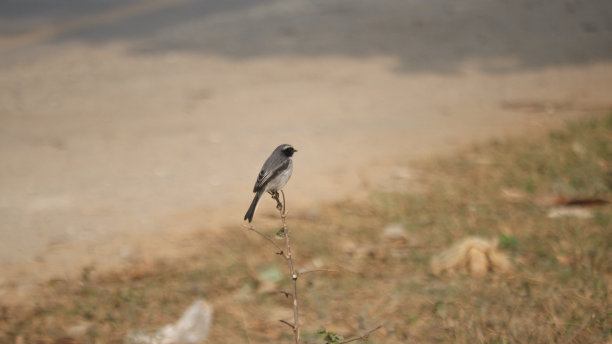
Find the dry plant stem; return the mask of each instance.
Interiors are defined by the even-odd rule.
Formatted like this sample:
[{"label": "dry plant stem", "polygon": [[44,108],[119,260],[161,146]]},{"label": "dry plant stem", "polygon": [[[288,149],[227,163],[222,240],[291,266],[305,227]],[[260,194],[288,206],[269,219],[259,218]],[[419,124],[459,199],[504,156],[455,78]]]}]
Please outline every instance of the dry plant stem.
[{"label": "dry plant stem", "polygon": [[275,243],[273,239],[257,230],[254,226],[250,225],[245,225],[243,224],[242,226],[258,234],[272,244],[278,249],[278,252],[275,253],[282,256],[284,252],[283,251],[278,244]]},{"label": "dry plant stem", "polygon": [[340,272],[339,270],[329,269],[314,269],[312,270],[308,270],[298,271],[298,275],[300,275],[300,276],[305,274],[317,272],[331,272],[335,273]]},{"label": "dry plant stem", "polygon": [[293,324],[285,320],[281,319],[282,320],[278,320],[282,323],[292,328],[292,330],[294,326],[293,325]]},{"label": "dry plant stem", "polygon": [[286,202],[284,193],[281,189],[282,201],[282,206],[280,210],[284,234],[285,238],[286,248],[285,257],[288,263],[290,270],[291,277],[293,281],[293,295],[292,293],[293,300],[294,322],[293,324],[285,323],[291,325],[294,335],[295,343],[299,344],[300,340],[300,334],[299,317],[298,304],[297,283],[298,275],[295,270],[292,257],[290,242],[290,235],[289,230],[286,224]]},{"label": "dry plant stem", "polygon": [[340,344],[353,342],[359,340],[365,340],[369,338],[369,335],[378,330],[384,326],[381,324],[376,327],[370,330],[358,337],[354,337],[340,342]]}]

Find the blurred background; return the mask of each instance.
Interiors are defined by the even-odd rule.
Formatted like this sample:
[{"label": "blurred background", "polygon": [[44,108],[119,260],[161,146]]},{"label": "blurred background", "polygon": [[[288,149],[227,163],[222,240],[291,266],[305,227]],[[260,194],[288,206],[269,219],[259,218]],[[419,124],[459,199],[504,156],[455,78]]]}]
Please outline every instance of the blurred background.
[{"label": "blurred background", "polygon": [[[252,198],[252,187],[262,162],[279,143],[292,143],[298,150],[293,178],[287,187],[290,209],[307,212],[316,202],[364,197],[372,189],[393,188],[395,179],[414,177],[407,162],[434,154],[450,154],[472,143],[513,135],[530,135],[559,125],[565,121],[601,113],[612,106],[612,1],[436,1],[282,0],[242,1],[152,0],[148,1],[88,0],[75,1],[5,0],[0,3],[0,245],[1,284],[10,280],[29,281],[71,274],[88,265],[112,267],[134,259],[180,255],[182,238],[202,231],[237,230]],[[259,215],[273,212],[272,200],[259,206]]]}]

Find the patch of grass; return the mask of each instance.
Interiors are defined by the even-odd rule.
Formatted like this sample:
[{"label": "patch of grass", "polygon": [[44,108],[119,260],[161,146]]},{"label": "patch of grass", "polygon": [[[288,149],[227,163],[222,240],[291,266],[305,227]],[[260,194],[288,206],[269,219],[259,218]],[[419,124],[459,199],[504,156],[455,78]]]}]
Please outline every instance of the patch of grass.
[{"label": "patch of grass", "polygon": [[[341,268],[341,273],[304,274],[299,281],[304,343],[319,343],[322,335],[351,337],[382,322],[385,327],[371,336],[371,343],[552,343],[602,343],[612,341],[611,309],[609,303],[612,272],[612,212],[610,204],[593,209],[593,218],[547,218],[548,207],[540,200],[552,197],[596,197],[612,200],[612,114],[600,119],[572,124],[545,137],[482,144],[454,157],[416,163],[425,176],[423,192],[417,194],[375,193],[369,203],[358,203],[350,200],[322,206],[315,215],[289,214],[288,223],[292,231],[294,255],[298,268]],[[0,306],[0,342],[13,343],[18,335],[26,342],[50,343],[65,335],[66,328],[84,321],[91,326],[80,343],[119,343],[131,329],[152,330],[175,321],[194,299],[203,297],[213,304],[216,315],[209,343],[290,343],[293,335],[278,320],[292,318],[289,300],[274,291],[290,289],[285,263],[274,254],[274,248],[257,236],[240,228],[227,228],[236,235],[214,236],[207,232],[196,238],[204,249],[199,256],[170,263],[138,266],[111,274],[100,274],[88,269],[79,281],[53,280],[41,289],[35,307]],[[478,279],[462,274],[435,276],[429,271],[429,257],[470,234],[499,239],[500,248],[509,254],[515,269],[506,275],[490,274]],[[385,239],[382,229],[389,223],[399,223],[406,229],[407,243]],[[279,225],[259,228],[273,237]],[[333,332],[317,333],[321,327]],[[285,276],[277,282],[279,270]]]}]

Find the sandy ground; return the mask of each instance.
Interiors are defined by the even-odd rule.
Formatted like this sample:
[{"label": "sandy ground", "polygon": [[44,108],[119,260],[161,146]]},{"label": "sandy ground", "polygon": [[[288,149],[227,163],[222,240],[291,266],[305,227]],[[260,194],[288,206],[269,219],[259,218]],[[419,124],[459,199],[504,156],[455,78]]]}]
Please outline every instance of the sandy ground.
[{"label": "sandy ground", "polygon": [[[393,188],[395,179],[413,177],[410,162],[434,154],[451,153],[469,143],[510,135],[527,135],[561,125],[565,120],[600,114],[612,107],[612,2],[600,1],[428,1],[152,1],[138,2],[106,1],[56,2],[11,0],[0,3],[0,269],[0,294],[27,293],[36,281],[76,274],[85,266],[111,268],[128,263],[177,257],[195,250],[189,239],[196,231],[239,230],[243,214],[251,200],[253,181],[266,156],[280,143],[292,143],[297,149],[294,174],[287,190],[294,211],[315,210],[317,202],[365,196],[363,189]],[[273,210],[272,200],[259,207],[259,216]]]}]

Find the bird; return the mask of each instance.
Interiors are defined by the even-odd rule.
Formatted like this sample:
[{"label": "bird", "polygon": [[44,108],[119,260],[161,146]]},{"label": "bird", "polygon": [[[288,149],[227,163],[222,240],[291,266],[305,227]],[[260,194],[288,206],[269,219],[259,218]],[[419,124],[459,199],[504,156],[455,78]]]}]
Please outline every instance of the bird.
[{"label": "bird", "polygon": [[291,144],[281,144],[270,155],[263,165],[257,177],[253,190],[255,194],[254,198],[244,217],[250,224],[252,220],[260,198],[265,192],[270,193],[273,198],[277,200],[277,208],[281,209],[282,205],[278,199],[278,192],[286,185],[292,174],[293,167],[292,156],[297,151]]}]

